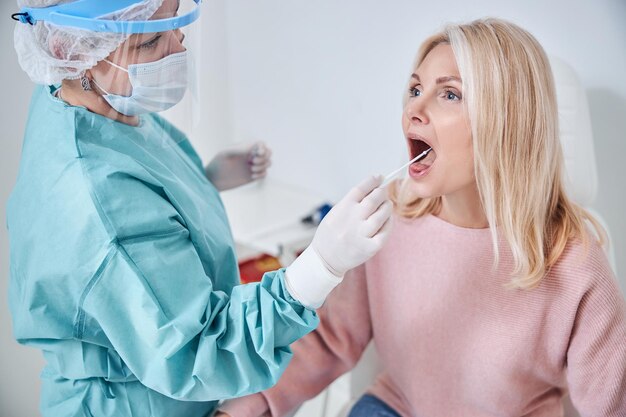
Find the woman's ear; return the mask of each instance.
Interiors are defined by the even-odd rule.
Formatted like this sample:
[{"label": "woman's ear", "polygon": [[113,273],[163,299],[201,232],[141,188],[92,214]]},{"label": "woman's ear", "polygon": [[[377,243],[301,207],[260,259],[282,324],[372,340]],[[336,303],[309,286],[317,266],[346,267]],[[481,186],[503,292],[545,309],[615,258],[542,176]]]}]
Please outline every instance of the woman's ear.
[{"label": "woman's ear", "polygon": [[80,77],[81,86],[84,91],[90,91],[92,90],[91,83],[93,79],[93,77],[90,70],[88,69],[89,70],[85,70],[84,74]]}]

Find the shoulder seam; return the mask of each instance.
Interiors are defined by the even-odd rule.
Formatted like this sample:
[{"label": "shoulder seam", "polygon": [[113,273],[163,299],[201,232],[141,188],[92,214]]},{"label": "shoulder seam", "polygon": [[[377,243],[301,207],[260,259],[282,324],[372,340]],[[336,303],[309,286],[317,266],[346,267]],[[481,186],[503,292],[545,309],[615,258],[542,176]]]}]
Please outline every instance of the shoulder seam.
[{"label": "shoulder seam", "polygon": [[77,153],[77,158],[79,162],[85,183],[95,209],[111,241],[116,240],[117,234],[112,223],[106,214],[100,202],[100,200],[85,168],[83,159],[83,155],[76,135],[74,135],[74,139]]}]

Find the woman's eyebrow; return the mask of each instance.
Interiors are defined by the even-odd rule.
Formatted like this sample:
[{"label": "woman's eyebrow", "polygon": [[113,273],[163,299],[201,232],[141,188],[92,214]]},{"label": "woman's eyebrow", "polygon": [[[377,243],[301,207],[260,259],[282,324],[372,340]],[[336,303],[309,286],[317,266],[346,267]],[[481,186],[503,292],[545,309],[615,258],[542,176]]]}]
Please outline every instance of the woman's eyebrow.
[{"label": "woman's eyebrow", "polygon": [[[436,84],[447,83],[445,82],[454,81],[461,83],[463,83],[462,82],[461,78],[454,76],[444,76],[436,79]],[[415,73],[411,74],[411,78],[413,78],[418,81],[416,82],[421,82],[419,75]]]},{"label": "woman's eyebrow", "polygon": [[443,76],[445,77],[440,77],[436,79],[436,84],[447,83],[445,82],[454,81],[461,83],[462,83],[462,81],[459,77],[453,76]]}]

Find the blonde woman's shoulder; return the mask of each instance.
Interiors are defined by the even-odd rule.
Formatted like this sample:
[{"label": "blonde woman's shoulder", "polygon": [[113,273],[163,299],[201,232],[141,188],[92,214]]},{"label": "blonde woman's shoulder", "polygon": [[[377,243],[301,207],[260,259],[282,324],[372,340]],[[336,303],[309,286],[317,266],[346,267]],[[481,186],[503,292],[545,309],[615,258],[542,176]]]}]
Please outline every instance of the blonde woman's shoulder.
[{"label": "blonde woman's shoulder", "polygon": [[577,289],[578,291],[585,292],[592,288],[602,288],[603,291],[619,294],[623,297],[616,277],[610,265],[604,246],[600,244],[596,237],[590,234],[586,242],[584,242],[579,239],[570,239],[561,255],[557,261],[552,267],[548,273],[548,280],[557,281],[563,285],[571,289]]}]

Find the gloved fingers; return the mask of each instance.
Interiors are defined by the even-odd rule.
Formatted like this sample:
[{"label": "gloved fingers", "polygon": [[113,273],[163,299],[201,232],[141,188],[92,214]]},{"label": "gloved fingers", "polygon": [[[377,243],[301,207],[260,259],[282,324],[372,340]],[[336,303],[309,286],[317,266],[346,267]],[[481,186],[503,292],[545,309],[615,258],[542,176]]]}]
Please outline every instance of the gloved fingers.
[{"label": "gloved fingers", "polygon": [[258,142],[249,147],[248,153],[249,161],[253,162],[255,158],[258,159],[265,159],[271,157],[271,151],[264,142]]},{"label": "gloved fingers", "polygon": [[360,183],[351,189],[348,193],[345,198],[356,202],[360,202],[375,189],[382,184],[383,178],[380,174],[376,176],[371,176],[365,179]]},{"label": "gloved fingers", "polygon": [[249,161],[250,167],[250,171],[252,180],[256,180],[265,177],[268,169],[272,165],[271,156],[272,152],[267,148],[261,144],[261,146],[255,146],[251,154],[253,156]]},{"label": "gloved fingers", "polygon": [[264,142],[260,141],[255,144],[254,147],[255,154],[260,156],[270,151],[266,144]]},{"label": "gloved fingers", "polygon": [[359,211],[361,214],[362,218],[367,218],[373,214],[385,201],[388,201],[388,190],[381,188],[376,188],[364,198],[359,205]]},{"label": "gloved fingers", "polygon": [[393,223],[393,218],[389,217],[383,225],[370,240],[376,245],[377,251],[382,247],[389,236],[392,229]]},{"label": "gloved fingers", "polygon": [[256,180],[263,178],[265,178],[267,175],[267,171],[263,171],[263,172],[251,175],[251,178],[253,181]]},{"label": "gloved fingers", "polygon": [[262,178],[264,178],[267,174],[268,169],[271,165],[271,161],[267,161],[262,164],[258,165],[252,165],[250,168],[251,176],[252,180],[256,180]]},{"label": "gloved fingers", "polygon": [[370,238],[375,236],[381,229],[390,217],[392,213],[393,209],[393,204],[389,201],[385,201],[379,207],[364,223],[364,235]]},{"label": "gloved fingers", "polygon": [[272,152],[263,142],[259,142],[254,145],[250,149],[248,161],[250,165],[251,180],[255,180],[263,178],[267,175],[267,171],[272,163],[271,158]]},{"label": "gloved fingers", "polygon": [[263,163],[267,161],[271,161],[272,152],[268,149],[265,149],[262,154],[258,154],[253,151],[249,154],[249,160],[248,158],[249,163],[253,165],[255,164],[259,164]]},{"label": "gloved fingers", "polygon": [[272,164],[271,160],[267,160],[260,163],[251,165],[250,169],[252,173],[258,173],[264,171],[266,171]]}]

